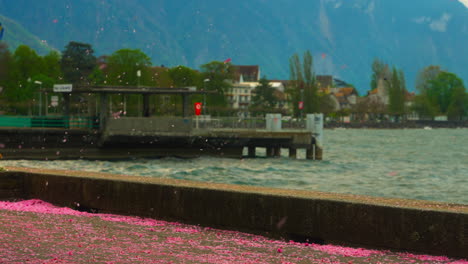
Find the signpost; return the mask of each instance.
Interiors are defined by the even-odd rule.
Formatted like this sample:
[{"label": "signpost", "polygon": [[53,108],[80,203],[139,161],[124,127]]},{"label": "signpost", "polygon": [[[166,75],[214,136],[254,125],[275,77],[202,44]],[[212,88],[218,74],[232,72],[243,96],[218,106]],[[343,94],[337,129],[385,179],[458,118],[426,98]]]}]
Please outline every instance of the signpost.
[{"label": "signpost", "polygon": [[194,103],[194,104],[196,119],[196,127],[198,130],[199,126],[199,117],[201,113],[202,109],[202,104],[201,102],[198,102]]},{"label": "signpost", "polygon": [[51,106],[56,107],[58,106],[59,99],[58,96],[51,96]]},{"label": "signpost", "polygon": [[53,87],[53,92],[60,92],[64,93],[65,92],[72,92],[72,84],[55,84]]},{"label": "signpost", "polygon": [[202,108],[202,103],[198,102],[197,101],[194,105],[195,111],[195,115],[198,116],[201,114]]}]

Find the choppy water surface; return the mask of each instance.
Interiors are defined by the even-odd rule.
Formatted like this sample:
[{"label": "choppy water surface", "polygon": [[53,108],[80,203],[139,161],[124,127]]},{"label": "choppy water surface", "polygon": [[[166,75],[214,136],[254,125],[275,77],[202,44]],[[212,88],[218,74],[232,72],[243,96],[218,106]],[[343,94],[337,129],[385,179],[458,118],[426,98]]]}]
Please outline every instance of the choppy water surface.
[{"label": "choppy water surface", "polygon": [[305,153],[299,151],[299,160],[289,159],[285,149],[282,158],[269,159],[265,158],[247,159],[202,158],[187,160],[169,158],[154,160],[139,160],[112,162],[104,161],[1,161],[0,166],[17,166],[96,171],[102,172],[214,182],[321,191],[391,197],[431,200],[455,203],[468,204],[468,145],[468,129],[400,130],[353,130],[325,130],[325,152],[324,161],[317,162],[304,160]]}]

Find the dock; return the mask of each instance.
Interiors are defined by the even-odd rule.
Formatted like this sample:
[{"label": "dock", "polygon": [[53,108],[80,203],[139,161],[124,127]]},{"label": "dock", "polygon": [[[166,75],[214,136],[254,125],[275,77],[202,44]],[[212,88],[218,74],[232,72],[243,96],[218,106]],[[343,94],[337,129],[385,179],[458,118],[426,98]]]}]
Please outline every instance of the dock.
[{"label": "dock", "polygon": [[262,127],[266,124],[264,120],[255,120],[258,128],[249,128],[242,125],[242,121],[236,122],[236,126],[230,125],[234,122],[229,119],[221,119],[199,122],[194,118],[160,117],[124,117],[117,119],[108,119],[104,129],[24,127],[0,127],[0,149],[3,159],[44,159],[48,160],[65,159],[102,159],[106,160],[136,158],[152,158],[171,157],[190,158],[204,156],[214,156],[234,158],[244,158],[244,148],[248,153],[247,157],[252,158],[257,156],[256,148],[265,148],[267,157],[280,157],[282,148],[288,150],[290,158],[297,158],[297,149],[304,149],[308,160],[322,160],[322,148],[317,144],[316,137],[313,132],[302,129],[283,129],[276,131]]},{"label": "dock", "polygon": [[[297,158],[298,149],[305,150],[307,160],[322,160],[323,156],[322,136],[323,132],[323,114],[308,114],[305,119],[284,123],[280,114],[268,114],[263,117],[248,118],[228,117],[212,117],[208,115],[196,116],[191,105],[191,96],[209,93],[204,91],[196,91],[186,88],[124,87],[77,87],[72,89],[70,84],[70,92],[62,93],[64,105],[62,115],[30,116],[0,116],[0,154],[3,159],[43,159],[47,160],[64,159],[101,159],[105,160],[122,159],[171,157],[190,158],[204,156],[214,156],[234,158],[243,158],[244,149],[248,153],[247,157],[252,158],[257,156],[257,148],[266,148],[266,157],[279,157],[283,149],[288,150],[290,158]],[[182,116],[158,116],[151,111],[150,98],[154,95],[176,95],[182,98]],[[120,111],[115,114],[109,99],[114,95],[124,96],[128,94],[141,96],[142,105],[137,116],[127,116]],[[92,95],[83,110],[86,114],[72,115],[70,109],[72,95]]]}]

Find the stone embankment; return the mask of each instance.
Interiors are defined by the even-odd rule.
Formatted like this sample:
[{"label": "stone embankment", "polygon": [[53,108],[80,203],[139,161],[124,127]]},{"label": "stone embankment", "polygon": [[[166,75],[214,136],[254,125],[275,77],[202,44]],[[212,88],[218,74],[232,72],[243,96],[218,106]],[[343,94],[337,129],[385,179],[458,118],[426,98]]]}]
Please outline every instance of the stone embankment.
[{"label": "stone embankment", "polygon": [[19,168],[7,168],[8,171],[0,172],[0,199],[39,199],[60,206],[64,206],[90,212],[109,213],[139,216],[231,230],[235,230],[304,242],[327,243],[416,252],[460,258],[468,258],[468,205],[461,205],[414,200],[396,199],[306,191],[275,189],[259,187],[196,182],[168,179],[70,171],[43,170]]}]

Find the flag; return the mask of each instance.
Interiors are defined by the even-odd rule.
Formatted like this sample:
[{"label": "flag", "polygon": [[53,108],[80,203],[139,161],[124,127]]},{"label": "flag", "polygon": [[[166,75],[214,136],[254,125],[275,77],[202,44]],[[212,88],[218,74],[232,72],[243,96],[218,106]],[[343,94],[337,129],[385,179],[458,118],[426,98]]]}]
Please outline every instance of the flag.
[{"label": "flag", "polygon": [[231,62],[231,58],[229,58],[225,60],[224,63],[225,64],[230,63]]}]

